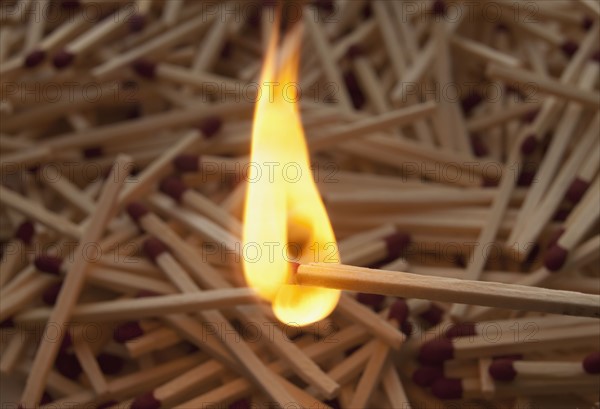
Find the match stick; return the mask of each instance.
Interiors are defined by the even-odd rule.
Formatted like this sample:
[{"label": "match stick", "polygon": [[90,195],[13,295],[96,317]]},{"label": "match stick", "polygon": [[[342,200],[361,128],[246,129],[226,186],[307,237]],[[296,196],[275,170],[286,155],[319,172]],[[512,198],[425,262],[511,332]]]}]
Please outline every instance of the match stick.
[{"label": "match stick", "polygon": [[538,379],[585,378],[594,375],[600,374],[600,353],[594,352],[589,354],[582,360],[578,362],[558,361],[526,361],[507,359],[500,359],[492,361],[488,368],[489,373],[495,380],[502,381],[512,381],[516,379]]},{"label": "match stick", "polygon": [[[67,322],[81,290],[85,282],[85,273],[87,266],[87,262],[83,256],[81,246],[98,240],[105,226],[113,215],[113,205],[126,177],[127,173],[123,172],[129,161],[128,157],[120,156],[114,164],[113,169],[97,203],[94,217],[83,234],[80,241],[80,249],[76,252],[74,261],[68,273],[58,299],[56,306],[51,315],[49,321],[62,326]],[[33,362],[32,370],[28,378],[22,397],[22,406],[27,407],[34,407],[38,402],[42,394],[45,380],[58,351],[63,334],[57,342],[50,336],[43,337]]]},{"label": "match stick", "polygon": [[420,298],[446,302],[481,305],[503,308],[526,310],[579,316],[600,317],[600,302],[595,295],[530,287],[510,284],[484,282],[436,277],[429,277],[411,274],[324,263],[300,264],[295,275],[296,282],[301,285],[309,285],[409,298]]},{"label": "match stick", "polygon": [[0,290],[8,282],[21,267],[24,263],[26,257],[25,253],[31,244],[35,231],[34,225],[29,221],[23,221],[17,228],[13,237],[6,246],[3,257],[0,262]]}]

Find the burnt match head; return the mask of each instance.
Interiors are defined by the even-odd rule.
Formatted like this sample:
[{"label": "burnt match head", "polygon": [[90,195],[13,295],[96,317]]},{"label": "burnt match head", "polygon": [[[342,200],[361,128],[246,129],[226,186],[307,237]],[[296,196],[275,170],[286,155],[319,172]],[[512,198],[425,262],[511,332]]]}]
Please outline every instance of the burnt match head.
[{"label": "burnt match head", "polygon": [[15,233],[14,237],[22,242],[27,245],[30,245],[33,237],[35,233],[35,229],[34,224],[30,221],[23,221],[18,227]]},{"label": "burnt match head", "polygon": [[444,334],[446,338],[451,339],[470,336],[475,336],[477,333],[475,324],[473,323],[463,322],[465,323],[456,323],[451,326]]},{"label": "burnt match head", "polygon": [[143,335],[144,331],[140,325],[138,321],[130,321],[132,322],[127,322],[117,327],[114,332],[113,337],[114,340],[119,343],[124,343],[131,340],[139,337]]},{"label": "burnt match head", "polygon": [[147,392],[141,395],[140,395],[134,399],[131,405],[131,409],[160,409],[162,404],[159,400],[156,399],[153,392]]},{"label": "burnt match head", "polygon": [[140,76],[149,79],[154,79],[156,75],[156,63],[144,59],[140,59],[133,62],[132,65],[133,70]]},{"label": "burnt match head", "polygon": [[451,340],[444,338],[440,338],[438,339],[434,339],[424,343],[421,347],[418,355],[418,359],[420,363],[428,365],[440,365],[445,361],[454,358],[454,348]]},{"label": "burnt match head", "polygon": [[39,65],[44,60],[46,56],[46,52],[42,50],[33,50],[25,57],[24,66],[27,68],[33,68]]},{"label": "burnt match head", "polygon": [[555,244],[549,248],[545,256],[544,261],[544,265],[548,270],[552,272],[560,270],[564,265],[567,259],[568,255],[568,250],[565,249],[558,244]]},{"label": "burnt match head", "polygon": [[210,116],[203,118],[200,122],[196,124],[196,128],[200,130],[205,138],[209,139],[216,135],[220,130],[222,128],[223,122],[219,117],[215,116]]},{"label": "burnt match head", "polygon": [[159,186],[160,191],[171,197],[173,199],[178,202],[182,202],[183,195],[189,188],[184,184],[182,180],[174,176],[170,176],[162,180]]},{"label": "burnt match head", "polygon": [[167,252],[168,250],[167,246],[163,242],[158,239],[154,237],[150,237],[143,242],[143,249],[147,257],[154,262],[156,262],[156,259],[163,253]]},{"label": "burnt match head", "polygon": [[143,204],[139,202],[133,202],[128,205],[127,206],[126,210],[131,219],[137,223],[139,223],[140,219],[150,212],[149,211],[147,207]]},{"label": "burnt match head", "polygon": [[444,372],[442,366],[436,366],[426,365],[420,367],[413,372],[412,379],[415,384],[424,388],[429,387],[437,380],[444,377]]},{"label": "burnt match head", "polygon": [[51,283],[47,288],[46,288],[42,294],[42,299],[45,304],[50,306],[55,305],[57,299],[61,290],[63,282]]},{"label": "burnt match head", "polygon": [[200,168],[200,155],[183,154],[174,158],[173,163],[176,170],[180,172],[197,172]]},{"label": "burnt match head", "polygon": [[68,66],[72,64],[75,58],[74,54],[68,51],[64,50],[61,50],[55,54],[52,61],[55,68],[60,69],[66,68]]},{"label": "burnt match head", "polygon": [[600,374],[600,352],[593,352],[585,357],[582,363],[583,368],[586,373],[593,374]]},{"label": "burnt match head", "polygon": [[388,257],[393,259],[400,257],[402,254],[411,243],[411,236],[402,232],[398,232],[384,238],[387,247]]},{"label": "burnt match head", "polygon": [[522,155],[527,156],[528,156],[534,153],[537,147],[538,143],[537,137],[532,134],[528,136],[523,141],[521,145],[521,151]]},{"label": "burnt match head", "polygon": [[488,369],[490,376],[496,380],[501,381],[510,381],[514,380],[517,374],[516,370],[514,368],[514,359],[495,359],[490,365]]},{"label": "burnt match head", "polygon": [[447,399],[462,399],[463,395],[463,388],[461,379],[456,379],[440,378],[434,382],[431,389],[434,396],[440,399],[446,400]]},{"label": "burnt match head", "polygon": [[38,255],[34,260],[34,264],[37,269],[42,272],[56,275],[60,275],[61,270],[61,266],[63,262],[62,258],[50,255]]}]

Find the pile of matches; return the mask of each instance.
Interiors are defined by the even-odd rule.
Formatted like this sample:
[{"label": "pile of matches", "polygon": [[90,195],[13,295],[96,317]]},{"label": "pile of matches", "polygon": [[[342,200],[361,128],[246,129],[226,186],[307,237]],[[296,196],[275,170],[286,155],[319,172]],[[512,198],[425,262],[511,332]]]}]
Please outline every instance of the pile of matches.
[{"label": "pile of matches", "polygon": [[326,319],[305,327],[282,324],[244,281],[240,260],[244,205],[256,92],[269,38],[282,8],[281,33],[304,23],[299,79],[301,115],[317,183],[335,232],[343,264],[424,276],[519,284],[539,291],[564,290],[599,296],[600,147],[599,78],[600,5],[596,0],[394,1],[339,0],[294,2],[169,0],[5,0],[0,3],[1,145],[0,230],[3,252],[0,271],[1,397],[2,408],[366,408],[598,408],[600,377],[600,328],[595,318],[526,311],[508,302],[502,308],[344,291],[336,310]]}]

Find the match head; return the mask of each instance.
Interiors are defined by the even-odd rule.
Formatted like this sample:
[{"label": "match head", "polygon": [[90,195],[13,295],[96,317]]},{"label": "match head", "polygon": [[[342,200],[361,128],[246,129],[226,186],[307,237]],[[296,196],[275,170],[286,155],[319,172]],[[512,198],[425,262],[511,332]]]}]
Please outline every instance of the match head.
[{"label": "match head", "polygon": [[382,239],[385,241],[387,247],[388,257],[394,259],[400,257],[405,250],[411,243],[411,236],[405,233],[401,232],[397,232]]},{"label": "match head", "polygon": [[78,9],[81,5],[80,1],[78,0],[63,0],[60,4],[61,8],[62,8],[66,10],[73,10]]},{"label": "match head", "polygon": [[454,379],[442,378],[435,381],[431,389],[434,396],[440,399],[448,400],[453,399],[462,399],[463,395],[463,388],[461,379]]},{"label": "match head", "polygon": [[62,69],[72,64],[75,58],[75,55],[65,50],[61,50],[55,54],[53,58],[53,65],[58,69]]},{"label": "match head", "polygon": [[133,221],[137,223],[139,223],[140,219],[150,212],[149,211],[147,207],[143,204],[139,202],[133,202],[129,204],[128,203],[126,210],[128,214]]},{"label": "match head", "polygon": [[452,325],[444,334],[447,339],[452,339],[457,338],[477,335],[475,323],[463,322],[465,323],[457,323]]},{"label": "match head", "polygon": [[182,154],[174,158],[173,163],[176,170],[180,172],[197,172],[200,168],[200,155]]},{"label": "match head", "polygon": [[357,301],[362,304],[370,307],[375,310],[379,310],[381,307],[385,299],[385,295],[366,293],[357,293],[356,298]]},{"label": "match head", "polygon": [[72,380],[76,380],[82,372],[82,368],[77,358],[74,354],[62,352],[58,353],[55,363],[56,370],[64,376]]},{"label": "match head", "polygon": [[250,400],[246,398],[243,398],[238,400],[231,403],[228,407],[228,409],[250,409],[251,405]]},{"label": "match head", "polygon": [[151,392],[147,392],[139,396],[134,399],[131,405],[131,409],[160,409],[161,405],[162,405],[161,401],[157,400],[154,395],[152,390]]},{"label": "match head", "polygon": [[470,137],[471,147],[473,152],[476,157],[484,157],[488,155],[489,153],[487,146],[483,140],[479,135],[473,134]]},{"label": "match head", "polygon": [[579,47],[577,43],[571,40],[565,40],[561,45],[561,49],[565,56],[570,57],[572,57],[577,51]]},{"label": "match head", "polygon": [[144,335],[144,331],[140,325],[136,320],[131,322],[127,322],[117,327],[113,335],[114,340],[119,343],[124,343],[133,339],[138,338],[143,335]]},{"label": "match head", "polygon": [[397,299],[390,307],[388,314],[388,320],[395,320],[399,328],[407,320],[409,313],[409,307],[404,299]]},{"label": "match head", "polygon": [[138,14],[134,14],[129,18],[128,22],[128,26],[131,32],[138,32],[143,30],[146,24],[146,19],[144,15]]},{"label": "match head", "polygon": [[118,404],[118,402],[114,400],[109,400],[97,406],[96,405],[96,409],[106,409],[114,406]]},{"label": "match head", "polygon": [[124,365],[124,360],[120,357],[112,354],[106,353],[100,353],[97,357],[98,364],[103,373],[107,375],[115,375],[119,373],[122,369]]},{"label": "match head", "polygon": [[532,134],[528,136],[527,136],[521,145],[521,151],[522,155],[527,156],[533,154],[537,147],[538,143],[537,137],[533,134]]},{"label": "match head", "polygon": [[446,311],[434,303],[431,303],[430,308],[425,311],[418,316],[429,324],[433,326],[441,322],[444,314]]},{"label": "match head", "polygon": [[220,130],[222,128],[223,122],[219,117],[215,116],[209,116],[204,118],[198,123],[197,122],[196,128],[200,130],[205,138],[209,139],[216,135]]},{"label": "match head", "polygon": [[14,237],[22,242],[27,245],[30,245],[33,237],[35,233],[35,229],[34,224],[30,221],[23,221],[18,227],[15,233]]},{"label": "match head", "polygon": [[429,387],[435,383],[439,379],[444,377],[444,372],[442,366],[436,366],[426,365],[420,367],[413,372],[412,379],[415,384],[424,388]]},{"label": "match head", "polygon": [[34,265],[39,271],[55,275],[60,275],[62,263],[64,262],[62,258],[50,255],[38,255],[34,260]]},{"label": "match head", "polygon": [[468,116],[472,111],[475,108],[483,101],[483,97],[480,92],[475,91],[473,92],[469,92],[469,94],[461,100],[461,106],[464,114]]},{"label": "match head", "polygon": [[159,185],[159,190],[169,196],[173,199],[179,203],[181,203],[183,195],[189,188],[184,184],[182,180],[178,178],[173,176],[169,176],[162,180]]},{"label": "match head", "polygon": [[89,147],[82,150],[82,154],[84,158],[89,159],[102,157],[104,153],[103,148],[99,146],[94,146],[96,147]]},{"label": "match head", "polygon": [[578,177],[576,177],[572,182],[567,191],[564,197],[574,204],[578,203],[584,195],[590,185],[590,183]]},{"label": "match head", "polygon": [[593,352],[585,357],[582,363],[583,368],[586,373],[593,374],[600,374],[600,352]]},{"label": "match head", "polygon": [[531,185],[535,179],[536,174],[536,170],[532,169],[523,169],[520,173],[517,181],[517,185],[523,187],[531,186]]},{"label": "match head", "polygon": [[594,19],[589,16],[585,15],[581,22],[581,26],[584,31],[587,31],[592,28],[592,27],[594,23]]},{"label": "match head", "polygon": [[154,79],[156,75],[156,63],[144,59],[140,59],[133,62],[132,65],[133,70],[140,76],[149,79]]},{"label": "match head", "polygon": [[549,248],[545,256],[544,261],[544,265],[549,271],[554,272],[560,270],[564,265],[568,257],[568,250],[565,249],[558,244],[555,244]]},{"label": "match head", "polygon": [[511,359],[495,359],[490,365],[488,369],[490,376],[496,380],[501,381],[510,381],[514,380],[517,374],[513,364],[515,360]]},{"label": "match head", "polygon": [[26,57],[24,62],[24,66],[27,68],[33,68],[37,66],[44,60],[46,56],[46,52],[42,50],[32,50]]},{"label": "match head", "polygon": [[62,280],[61,282],[53,283],[48,286],[44,291],[42,295],[42,299],[45,304],[50,306],[55,305],[57,299],[61,290],[62,286]]},{"label": "match head", "polygon": [[[354,108],[358,109],[362,108],[366,101],[366,98],[361,88],[361,86],[354,72],[350,70],[343,72],[343,77],[344,83],[350,95]],[[331,95],[327,95],[327,101],[335,102],[336,98]]]},{"label": "match head", "polygon": [[346,56],[351,60],[353,60],[360,57],[365,55],[365,51],[363,47],[362,47],[358,44],[354,44],[347,48]]},{"label": "match head", "polygon": [[445,361],[454,358],[454,348],[451,340],[444,338],[440,338],[438,339],[434,339],[424,343],[421,347],[418,356],[419,362],[426,365],[440,365]]},{"label": "match head", "polygon": [[158,239],[154,237],[150,237],[143,242],[143,249],[145,254],[151,261],[156,262],[156,259],[163,253],[167,252],[168,250],[167,246],[163,242]]},{"label": "match head", "polygon": [[442,16],[446,14],[447,10],[447,6],[445,1],[441,0],[435,0],[432,5],[431,8],[431,14],[435,15],[439,15]]}]

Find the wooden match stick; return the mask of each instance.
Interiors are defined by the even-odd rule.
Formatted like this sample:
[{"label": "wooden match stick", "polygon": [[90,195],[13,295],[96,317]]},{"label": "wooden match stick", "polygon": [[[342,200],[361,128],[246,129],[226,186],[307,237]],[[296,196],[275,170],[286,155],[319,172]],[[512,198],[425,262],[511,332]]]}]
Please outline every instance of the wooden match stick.
[{"label": "wooden match stick", "polygon": [[490,306],[501,308],[527,310],[579,316],[600,317],[600,302],[595,295],[528,287],[517,285],[423,276],[411,274],[324,263],[312,263],[299,266],[295,277],[297,283],[301,285],[310,285],[410,298],[420,298],[446,302],[454,302]]},{"label": "wooden match stick", "polygon": [[13,237],[7,244],[2,258],[0,264],[0,290],[8,282],[21,267],[24,263],[26,255],[25,252],[31,244],[35,231],[34,225],[29,221],[23,221],[17,228]]},{"label": "wooden match stick", "polygon": [[[127,175],[124,171],[129,163],[129,158],[120,155],[115,163],[110,176],[102,192],[96,207],[95,216],[80,239],[80,248],[75,254],[75,259],[68,273],[59,296],[56,306],[51,315],[49,321],[64,327],[77,300],[79,294],[85,282],[85,273],[87,266],[87,261],[84,257],[81,247],[87,243],[97,241],[114,212],[113,205]],[[45,380],[58,351],[64,333],[60,333],[58,342],[51,336],[44,336],[35,356],[31,372],[27,380],[22,397],[22,406],[27,407],[34,407],[38,402],[42,394]]]},{"label": "wooden match stick", "polygon": [[593,375],[600,374],[600,353],[594,352],[589,354],[582,360],[578,362],[560,361],[526,361],[507,359],[500,359],[492,361],[487,369],[492,377],[496,380],[501,381],[512,381],[516,379],[539,379],[584,378]]}]

